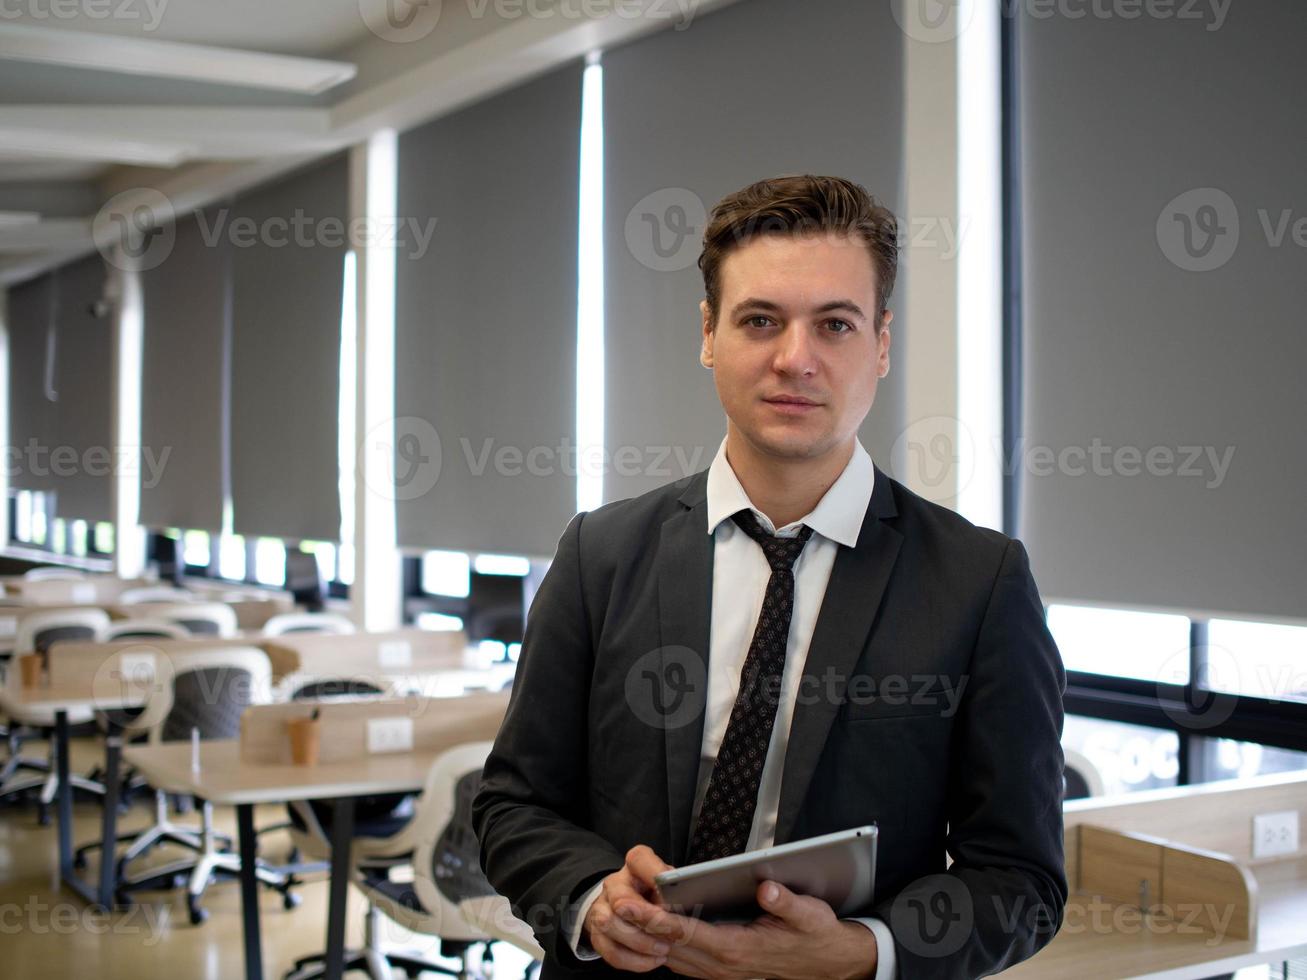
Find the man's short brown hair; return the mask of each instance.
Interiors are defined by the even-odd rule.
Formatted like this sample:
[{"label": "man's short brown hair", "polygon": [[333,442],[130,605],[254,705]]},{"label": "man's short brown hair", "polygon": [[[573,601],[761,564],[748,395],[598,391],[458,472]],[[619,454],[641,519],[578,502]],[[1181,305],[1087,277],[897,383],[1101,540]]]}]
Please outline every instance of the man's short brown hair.
[{"label": "man's short brown hair", "polygon": [[876,274],[877,296],[876,326],[877,330],[893,289],[897,272],[898,248],[897,222],[893,213],[875,200],[861,185],[843,178],[811,175],[793,175],[761,180],[723,198],[714,208],[705,231],[699,265],[703,275],[708,306],[714,322],[719,312],[721,263],[732,250],[763,234],[809,235],[821,233],[845,234],[862,239],[869,249]]}]

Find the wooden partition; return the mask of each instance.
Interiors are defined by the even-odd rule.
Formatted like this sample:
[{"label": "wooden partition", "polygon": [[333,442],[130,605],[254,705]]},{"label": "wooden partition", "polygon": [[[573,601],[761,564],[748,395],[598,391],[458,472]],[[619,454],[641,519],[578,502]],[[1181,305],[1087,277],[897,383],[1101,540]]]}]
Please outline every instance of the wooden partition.
[{"label": "wooden partition", "polygon": [[188,655],[207,650],[252,647],[251,640],[199,637],[186,639],[139,639],[115,641],[105,643],[69,642],[56,643],[51,647],[48,657],[49,688],[69,696],[88,696],[114,703],[122,695],[131,704],[153,687],[155,677],[164,676],[169,667],[184,662]]},{"label": "wooden partition", "polygon": [[465,656],[466,638],[462,632],[437,632],[414,629],[406,629],[388,632],[344,634],[288,634],[257,641],[269,654],[279,675],[294,672],[310,677],[362,677],[401,674],[432,674],[478,666]]},{"label": "wooden partition", "polygon": [[[287,722],[318,714],[320,736],[319,763],[347,762],[390,751],[427,751],[465,742],[492,740],[497,733],[508,704],[508,693],[489,693],[450,698],[353,698],[314,702],[297,702],[249,707],[241,717],[240,760],[248,764],[283,765],[292,762]],[[398,726],[400,745],[407,739],[407,748],[395,748],[396,742],[380,736],[376,723],[389,724],[391,734]]]},{"label": "wooden partition", "polygon": [[1257,883],[1251,872],[1233,857],[1157,838],[1081,824],[1067,842],[1076,852],[1077,877],[1068,881],[1073,891],[1136,907],[1150,915],[1160,916],[1202,927],[1215,936],[1246,940],[1255,938]]}]

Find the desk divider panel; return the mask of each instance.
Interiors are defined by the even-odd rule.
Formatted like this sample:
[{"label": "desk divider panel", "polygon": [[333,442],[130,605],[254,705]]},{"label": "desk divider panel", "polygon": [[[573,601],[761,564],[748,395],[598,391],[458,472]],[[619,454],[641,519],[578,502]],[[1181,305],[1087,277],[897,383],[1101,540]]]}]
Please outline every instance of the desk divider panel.
[{"label": "desk divider panel", "polygon": [[1078,825],[1075,835],[1067,834],[1068,847],[1075,847],[1075,876],[1069,878],[1072,890],[1092,894],[1113,902],[1134,906],[1200,928],[1226,939],[1255,939],[1257,883],[1250,871],[1233,857],[1157,838],[1088,825]]},{"label": "desk divider panel", "polygon": [[383,675],[388,674],[427,674],[479,666],[469,661],[465,653],[466,637],[462,632],[440,632],[412,629],[376,633],[332,634],[289,634],[260,640],[259,644],[267,651],[275,666],[288,665],[288,670],[277,670],[278,674],[297,672],[314,677]]},{"label": "desk divider panel", "polygon": [[[450,698],[354,698],[251,706],[241,716],[240,759],[245,764],[283,765],[292,763],[288,722],[309,717],[319,712],[319,764],[346,762],[389,751],[437,750],[466,742],[492,740],[497,733],[509,703],[507,691]],[[397,722],[408,734],[406,747],[395,749],[395,743],[379,744],[376,722]]]},{"label": "desk divider panel", "polygon": [[105,699],[106,704],[115,704],[123,697],[130,703],[138,701],[162,679],[196,653],[233,648],[260,649],[248,640],[212,638],[125,640],[100,643],[72,642],[56,643],[50,649],[48,657],[49,687],[69,696],[91,696]]}]

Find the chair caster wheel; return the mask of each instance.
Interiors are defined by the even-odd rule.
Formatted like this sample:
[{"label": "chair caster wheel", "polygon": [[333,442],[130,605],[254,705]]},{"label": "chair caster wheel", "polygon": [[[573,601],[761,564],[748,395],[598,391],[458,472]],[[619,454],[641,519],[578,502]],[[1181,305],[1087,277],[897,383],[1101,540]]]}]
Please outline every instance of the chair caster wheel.
[{"label": "chair caster wheel", "polygon": [[295,893],[288,892],[283,894],[282,899],[283,908],[288,911],[298,908],[302,902],[302,896]]},{"label": "chair caster wheel", "polygon": [[50,826],[51,820],[48,806],[43,804],[38,807],[38,824],[41,826]]},{"label": "chair caster wheel", "polygon": [[85,869],[87,862],[85,857],[86,856],[80,853],[75,853],[73,860],[73,867],[79,870]]},{"label": "chair caster wheel", "polygon": [[202,924],[209,918],[209,911],[199,906],[198,899],[194,896],[188,896],[188,912],[190,923],[196,927]]}]

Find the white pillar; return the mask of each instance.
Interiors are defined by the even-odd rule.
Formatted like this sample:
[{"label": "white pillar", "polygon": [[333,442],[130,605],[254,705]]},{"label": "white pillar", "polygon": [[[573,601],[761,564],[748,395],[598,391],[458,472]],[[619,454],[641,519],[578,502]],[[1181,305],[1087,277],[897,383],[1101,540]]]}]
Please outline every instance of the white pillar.
[{"label": "white pillar", "polygon": [[999,13],[996,7],[973,0],[942,6],[927,0],[897,0],[896,17],[905,35],[905,133],[906,209],[902,261],[905,268],[904,312],[906,429],[896,444],[893,465],[897,476],[918,494],[955,509],[976,523],[998,528],[1002,520],[1002,364]]},{"label": "white pillar", "polygon": [[111,422],[115,461],[110,492],[114,527],[115,573],[122,578],[138,578],[145,569],[145,531],[139,524],[141,421],[143,338],[143,315],[139,273],[131,271],[128,258],[119,251],[108,272],[117,278],[117,286],[113,291],[118,297],[113,317],[114,331],[111,395]]},{"label": "white pillar", "polygon": [[[395,343],[395,242],[377,235],[360,235],[355,243],[356,370],[355,374],[356,448],[353,543],[355,559],[354,581],[351,587],[351,616],[359,628],[372,631],[396,628],[401,619],[401,581],[396,539],[394,483]],[[389,130],[373,134],[367,141],[352,148],[350,155],[350,206],[352,227],[392,227],[397,209],[397,135]]]},{"label": "white pillar", "polygon": [[[8,381],[9,375],[8,318],[8,289],[0,289],[0,444],[7,448],[12,446],[9,428],[9,396]],[[9,511],[8,501],[9,491],[10,459],[6,456],[5,465],[0,467],[0,549],[8,548],[10,542]]]}]

